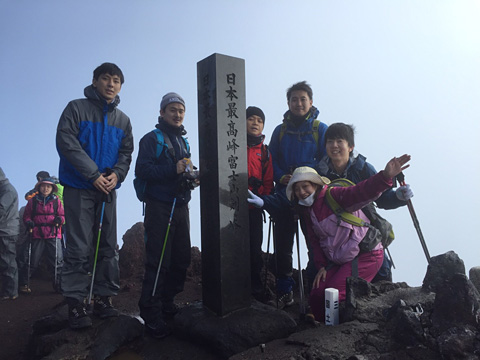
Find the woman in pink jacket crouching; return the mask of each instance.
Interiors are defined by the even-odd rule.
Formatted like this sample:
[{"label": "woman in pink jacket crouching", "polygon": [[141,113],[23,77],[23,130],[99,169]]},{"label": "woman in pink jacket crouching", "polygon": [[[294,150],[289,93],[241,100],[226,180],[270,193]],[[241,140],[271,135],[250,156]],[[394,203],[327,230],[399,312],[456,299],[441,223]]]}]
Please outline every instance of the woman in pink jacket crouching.
[{"label": "woman in pink jacket crouching", "polygon": [[[313,169],[309,167],[299,167],[294,172],[286,190],[287,197],[294,203],[298,205],[299,211],[307,231],[307,237],[313,252],[317,274],[314,280],[309,301],[312,312],[317,321],[324,321],[325,317],[324,305],[326,288],[336,288],[339,292],[339,301],[344,301],[346,296],[346,278],[352,276],[352,262],[358,255],[358,276],[370,282],[375,276],[383,261],[383,248],[380,243],[370,252],[360,253],[358,244],[362,241],[368,229],[367,227],[358,227],[345,222],[337,217],[328,205],[326,198],[327,185],[330,181],[326,178],[321,176]],[[368,222],[367,218],[360,209],[377,198],[386,190],[392,187],[392,178],[408,167],[409,155],[402,155],[401,157],[391,159],[386,165],[384,170],[353,187],[331,187],[331,195],[343,209]]]}]

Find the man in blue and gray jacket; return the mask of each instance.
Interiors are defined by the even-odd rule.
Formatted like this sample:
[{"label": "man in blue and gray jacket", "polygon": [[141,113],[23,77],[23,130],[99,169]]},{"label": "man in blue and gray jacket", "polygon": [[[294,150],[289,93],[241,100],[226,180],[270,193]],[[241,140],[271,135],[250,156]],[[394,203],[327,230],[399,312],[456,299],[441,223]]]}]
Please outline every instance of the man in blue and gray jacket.
[{"label": "man in blue and gray jacket", "polygon": [[[124,81],[123,73],[117,65],[105,62],[94,70],[92,84],[84,89],[85,98],[71,101],[64,110],[57,127],[56,144],[60,158],[59,177],[64,189],[65,214],[67,224],[67,243],[62,274],[61,287],[69,307],[69,326],[75,329],[91,326],[92,322],[87,313],[85,299],[89,293],[91,277],[95,256],[97,261],[93,287],[94,301],[94,314],[104,318],[118,315],[118,311],[113,307],[111,297],[117,294],[119,287],[119,276],[116,225],[116,191],[127,175],[131,161],[133,149],[133,138],[130,120],[117,106],[120,101],[118,94]],[[96,256],[97,238],[101,233],[98,251]],[[101,232],[99,225],[102,218]]]}]

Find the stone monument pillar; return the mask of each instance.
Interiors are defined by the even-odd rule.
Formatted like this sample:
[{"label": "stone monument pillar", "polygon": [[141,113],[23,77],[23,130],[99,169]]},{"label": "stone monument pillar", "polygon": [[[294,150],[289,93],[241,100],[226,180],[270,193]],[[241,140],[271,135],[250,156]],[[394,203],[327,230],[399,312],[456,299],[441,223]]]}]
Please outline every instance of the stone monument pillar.
[{"label": "stone monument pillar", "polygon": [[202,273],[203,306],[220,316],[227,315],[233,311],[249,307],[251,290],[250,277],[249,228],[247,195],[248,183],[246,129],[245,64],[243,59],[217,54],[212,55],[197,63],[199,155],[200,159],[201,181],[200,191],[201,213]]}]

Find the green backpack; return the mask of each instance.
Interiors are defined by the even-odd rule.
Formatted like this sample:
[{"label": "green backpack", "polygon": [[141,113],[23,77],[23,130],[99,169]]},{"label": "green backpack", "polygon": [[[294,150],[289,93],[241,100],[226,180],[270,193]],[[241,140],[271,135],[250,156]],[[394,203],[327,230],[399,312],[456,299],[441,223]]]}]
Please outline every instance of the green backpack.
[{"label": "green backpack", "polygon": [[338,218],[343,220],[348,223],[355,226],[368,227],[368,230],[364,238],[359,244],[360,252],[368,252],[372,250],[381,242],[385,250],[392,243],[395,237],[394,236],[392,225],[385,219],[379,215],[373,203],[370,203],[361,209],[362,211],[370,221],[370,224],[350,213],[345,211],[331,195],[331,188],[336,186],[347,187],[356,185],[353,182],[347,179],[342,178],[334,180],[327,186],[326,199],[328,205]]},{"label": "green backpack", "polygon": [[315,119],[313,123],[311,132],[310,131],[306,133],[302,132],[298,132],[287,130],[287,126],[286,123],[282,123],[279,136],[280,143],[282,139],[286,132],[287,133],[301,136],[302,135],[309,134],[311,133],[317,145],[318,147],[318,139],[319,141],[318,131],[320,124],[320,120],[316,119]]}]

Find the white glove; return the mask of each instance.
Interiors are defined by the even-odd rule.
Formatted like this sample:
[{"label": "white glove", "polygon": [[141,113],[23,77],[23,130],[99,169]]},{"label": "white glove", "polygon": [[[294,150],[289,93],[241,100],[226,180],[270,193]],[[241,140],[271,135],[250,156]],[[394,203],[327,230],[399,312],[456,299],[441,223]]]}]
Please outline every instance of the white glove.
[{"label": "white glove", "polygon": [[400,200],[404,201],[408,201],[410,199],[414,196],[412,189],[411,190],[410,185],[406,184],[407,185],[400,186],[396,191],[396,197]]},{"label": "white glove", "polygon": [[264,201],[259,197],[249,190],[248,191],[248,196],[249,196],[247,200],[248,202],[257,208],[262,208],[264,204]]}]

